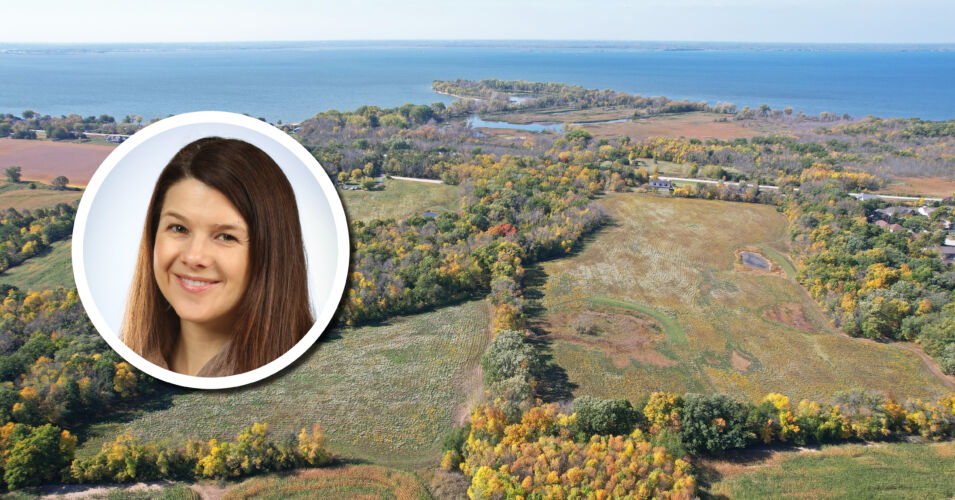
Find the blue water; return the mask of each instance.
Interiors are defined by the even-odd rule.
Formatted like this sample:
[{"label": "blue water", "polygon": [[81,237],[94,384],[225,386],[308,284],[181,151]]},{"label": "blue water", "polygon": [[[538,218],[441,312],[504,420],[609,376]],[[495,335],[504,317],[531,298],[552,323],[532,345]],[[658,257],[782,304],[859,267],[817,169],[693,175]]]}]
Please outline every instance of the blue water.
[{"label": "blue water", "polygon": [[536,122],[524,124],[513,124],[508,122],[484,120],[477,115],[471,115],[467,121],[468,125],[474,128],[501,128],[523,130],[541,133],[545,131],[549,131],[558,132],[562,130],[563,123],[552,123]]},{"label": "blue water", "polygon": [[779,45],[764,46],[691,44],[692,50],[667,50],[670,45],[549,42],[488,43],[422,42],[327,43],[103,46],[26,46],[0,45],[0,113],[20,113],[27,108],[51,115],[67,114],[159,117],[190,111],[211,109],[241,112],[271,120],[299,121],[327,109],[350,110],[364,104],[386,106],[452,100],[431,91],[432,79],[491,78],[565,82],[590,88],[611,89],[650,96],[661,95],[674,99],[721,101],[754,107],[764,103],[776,108],[789,106],[813,115],[825,111],[841,114],[955,119],[955,51],[892,46],[854,47]]}]

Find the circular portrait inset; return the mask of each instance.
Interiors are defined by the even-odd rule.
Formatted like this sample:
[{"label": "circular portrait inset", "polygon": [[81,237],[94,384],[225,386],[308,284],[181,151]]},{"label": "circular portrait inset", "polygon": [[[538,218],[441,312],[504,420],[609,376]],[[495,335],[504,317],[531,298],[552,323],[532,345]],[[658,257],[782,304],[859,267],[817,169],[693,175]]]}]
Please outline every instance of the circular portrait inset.
[{"label": "circular portrait inset", "polygon": [[114,150],[95,173],[79,205],[73,236],[73,268],[80,297],[91,321],[107,342],[126,360],[148,374],[177,385],[207,389],[234,387],[258,381],[284,368],[306,351],[327,327],[343,294],[348,268],[348,230],[344,211],[334,186],[313,156],[291,137],[271,125],[243,115],[219,112],[196,112],[171,117],[144,128]]}]

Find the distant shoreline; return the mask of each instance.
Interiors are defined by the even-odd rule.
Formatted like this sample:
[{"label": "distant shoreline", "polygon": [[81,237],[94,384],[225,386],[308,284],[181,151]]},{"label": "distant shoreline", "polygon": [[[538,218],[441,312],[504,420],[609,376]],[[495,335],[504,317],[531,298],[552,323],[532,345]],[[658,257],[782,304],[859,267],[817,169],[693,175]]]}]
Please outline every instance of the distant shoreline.
[{"label": "distant shoreline", "polygon": [[259,50],[328,48],[333,49],[398,48],[537,48],[666,51],[707,50],[713,51],[728,50],[825,51],[955,51],[955,43],[894,43],[860,42],[855,43],[837,42],[818,43],[802,42],[738,42],[658,41],[604,40],[470,40],[438,39],[434,40],[335,40],[243,42],[154,42],[132,43],[125,42],[91,43],[84,42],[66,43],[60,42],[0,43],[0,54],[65,54],[117,52],[161,52],[199,50],[234,50],[238,49]]}]

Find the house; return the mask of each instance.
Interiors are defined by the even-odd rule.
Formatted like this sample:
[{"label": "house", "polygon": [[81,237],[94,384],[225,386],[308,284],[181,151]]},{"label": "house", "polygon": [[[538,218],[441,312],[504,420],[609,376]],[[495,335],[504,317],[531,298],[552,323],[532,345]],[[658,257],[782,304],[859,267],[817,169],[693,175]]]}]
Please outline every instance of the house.
[{"label": "house", "polygon": [[433,211],[429,210],[421,214],[422,217],[429,218],[437,218],[439,214]]},{"label": "house", "polygon": [[109,134],[111,135],[107,135],[106,140],[109,142],[118,143],[116,144],[121,143],[125,141],[130,136],[126,135],[114,134]]},{"label": "house", "polygon": [[850,193],[850,195],[859,201],[867,201],[880,198],[878,197],[880,196],[866,193]]},{"label": "house", "polygon": [[649,182],[649,186],[654,189],[661,190],[672,191],[673,187],[671,181],[667,180],[655,179],[651,179]]},{"label": "house", "polygon": [[919,214],[929,217],[939,208],[936,207],[922,206],[917,209]]},{"label": "house", "polygon": [[889,223],[883,220],[880,219],[876,221],[875,224],[883,228],[887,228],[891,225]]},{"label": "house", "polygon": [[890,232],[903,231],[906,229],[902,226],[898,224],[890,224],[889,227]]},{"label": "house", "polygon": [[900,217],[909,215],[914,213],[916,211],[910,207],[898,206],[892,206],[881,209],[877,209],[875,212],[876,216],[886,220],[890,219],[893,217],[898,216]]},{"label": "house", "polygon": [[944,263],[955,263],[955,247],[943,246],[938,248],[941,258]]}]

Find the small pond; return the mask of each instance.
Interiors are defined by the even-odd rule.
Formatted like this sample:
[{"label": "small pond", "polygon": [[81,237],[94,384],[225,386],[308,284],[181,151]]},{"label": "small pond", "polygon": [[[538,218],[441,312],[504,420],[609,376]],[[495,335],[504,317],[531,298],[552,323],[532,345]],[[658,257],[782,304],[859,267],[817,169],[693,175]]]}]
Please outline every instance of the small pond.
[{"label": "small pond", "polygon": [[[481,119],[477,114],[469,116],[467,123],[470,128],[498,128],[524,130],[539,133],[546,131],[561,132],[565,124],[557,122],[535,122],[523,124],[519,124],[502,121],[490,121]],[[630,122],[629,118],[590,122],[576,122],[568,124],[572,126],[593,125],[597,124]]]},{"label": "small pond", "polygon": [[741,259],[744,266],[767,271],[771,270],[771,264],[763,257],[755,253],[743,251],[745,252],[741,252]]},{"label": "small pond", "polygon": [[536,122],[524,124],[517,124],[500,121],[489,121],[483,120],[477,115],[472,115],[467,122],[469,127],[474,128],[499,128],[523,130],[540,133],[546,131],[560,132],[563,126],[563,123],[550,123]]}]

